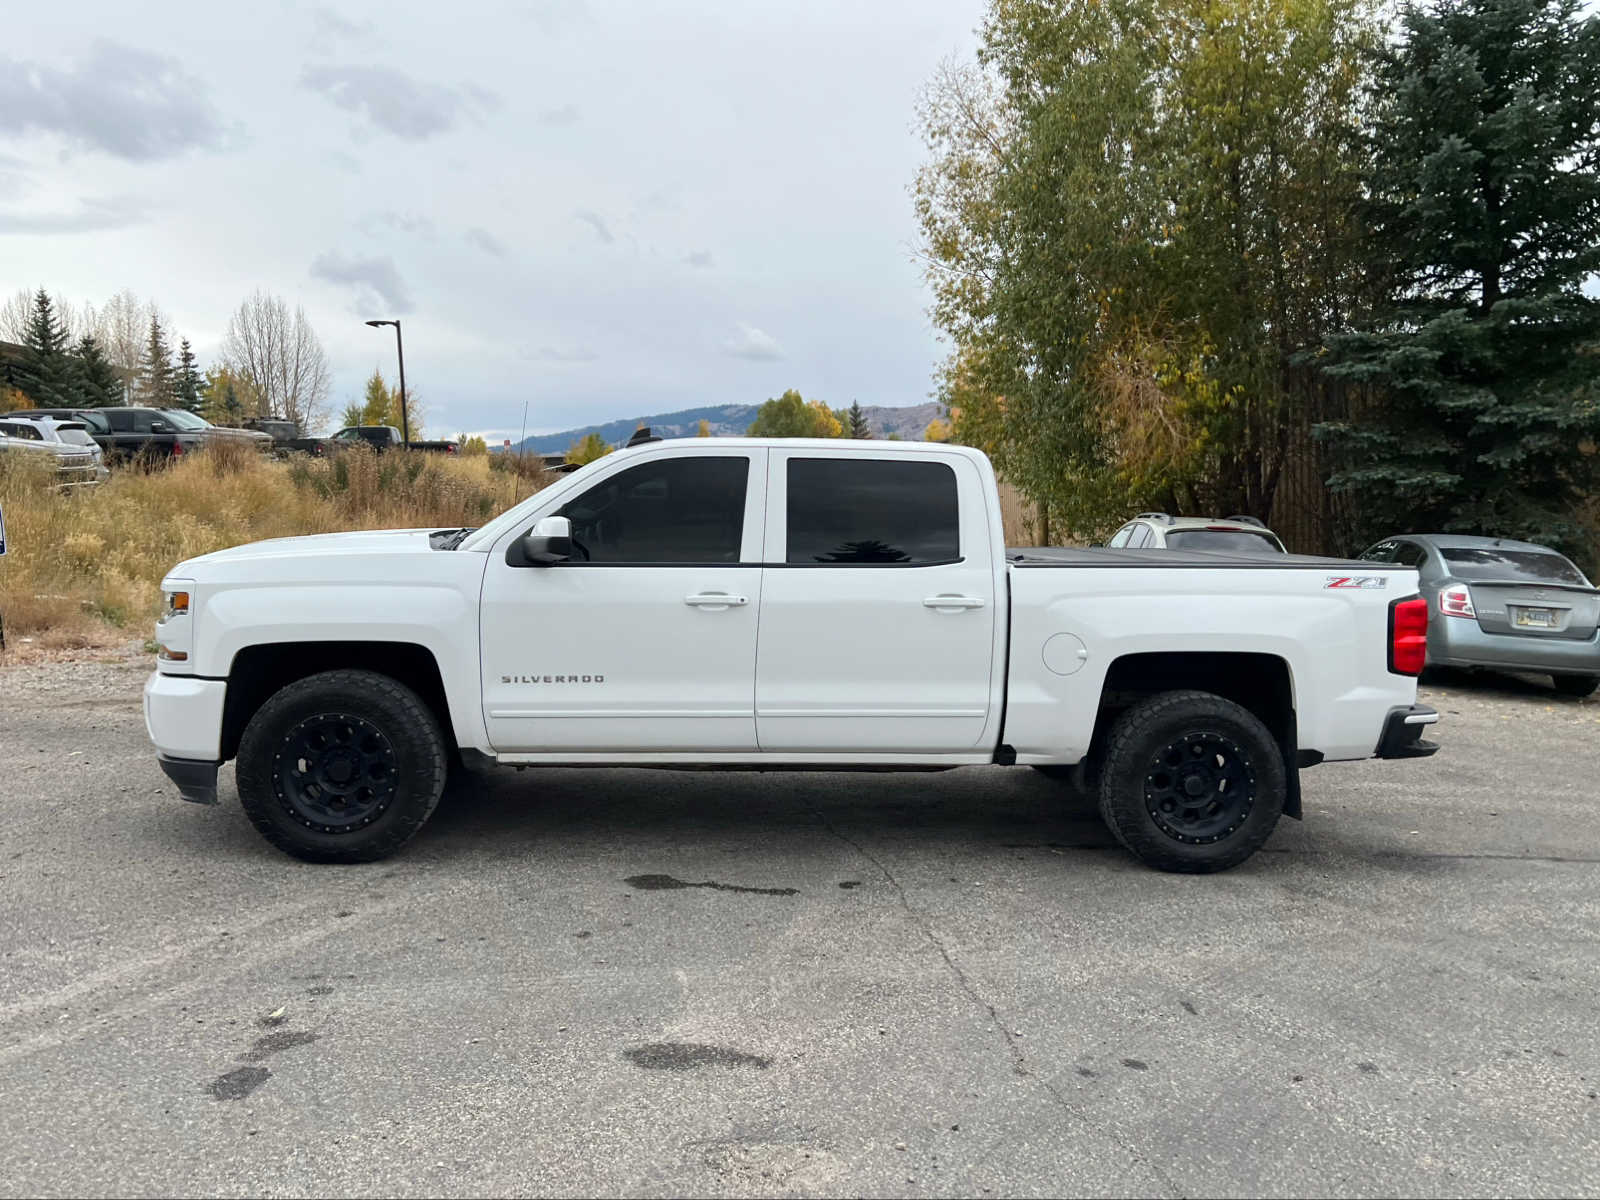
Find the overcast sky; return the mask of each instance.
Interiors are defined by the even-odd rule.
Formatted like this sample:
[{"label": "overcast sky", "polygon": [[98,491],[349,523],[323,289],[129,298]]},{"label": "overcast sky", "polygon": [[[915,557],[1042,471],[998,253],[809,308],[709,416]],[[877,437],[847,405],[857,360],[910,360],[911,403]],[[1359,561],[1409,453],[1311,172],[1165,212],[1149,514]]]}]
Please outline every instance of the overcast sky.
[{"label": "overcast sky", "polygon": [[920,404],[939,355],[912,249],[917,237],[908,188],[923,153],[914,125],[915,96],[943,56],[971,53],[982,0],[754,0],[663,4],[634,0],[536,0],[245,5],[77,0],[29,7],[0,44],[0,295],[41,284],[74,300],[100,303],[123,287],[155,301],[208,362],[233,307],[257,286],[305,306],[334,364],[334,410],[355,396],[373,367],[393,368],[392,333],[361,326],[364,317],[404,317],[408,381],[420,391],[432,432],[516,432],[527,399],[530,432],[705,404],[757,402],[792,386],[834,404]]}]

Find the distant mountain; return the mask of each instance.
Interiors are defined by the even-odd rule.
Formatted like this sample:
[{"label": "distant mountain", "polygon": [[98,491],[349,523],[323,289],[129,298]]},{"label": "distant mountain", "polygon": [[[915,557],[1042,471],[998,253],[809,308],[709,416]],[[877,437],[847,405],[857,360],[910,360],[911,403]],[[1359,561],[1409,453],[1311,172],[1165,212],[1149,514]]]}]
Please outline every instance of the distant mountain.
[{"label": "distant mountain", "polygon": [[[756,417],[759,405],[724,405],[706,407],[620,420],[547,434],[530,436],[521,443],[521,449],[529,453],[552,453],[564,451],[591,433],[597,433],[610,445],[624,444],[639,425],[648,425],[656,435],[669,438],[696,436],[700,420],[707,421],[712,436],[742,436]],[[874,435],[883,439],[894,433],[904,440],[920,440],[929,422],[942,414],[941,405],[931,402],[908,407],[862,406]]]}]

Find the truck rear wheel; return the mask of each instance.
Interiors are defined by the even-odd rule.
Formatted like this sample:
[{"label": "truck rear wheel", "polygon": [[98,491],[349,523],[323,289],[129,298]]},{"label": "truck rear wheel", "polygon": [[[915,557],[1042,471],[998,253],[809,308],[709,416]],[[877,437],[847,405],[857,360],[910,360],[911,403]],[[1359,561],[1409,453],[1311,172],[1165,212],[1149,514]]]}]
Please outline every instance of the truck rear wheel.
[{"label": "truck rear wheel", "polygon": [[236,772],[242,806],[260,833],[283,851],[307,861],[348,863],[378,860],[395,852],[429,819],[443,791],[448,763],[443,736],[433,714],[414,691],[390,677],[364,670],[337,670],[311,676],[288,685],[267,700],[248,723],[240,742]]},{"label": "truck rear wheel", "polygon": [[1248,709],[1210,693],[1184,690],[1163,693],[1141,701],[1120,715],[1109,733],[1101,764],[1099,794],[1101,816],[1119,842],[1145,864],[1165,871],[1195,873],[1219,872],[1242,863],[1266,841],[1282,812],[1286,791],[1285,766],[1280,748],[1268,729]]}]

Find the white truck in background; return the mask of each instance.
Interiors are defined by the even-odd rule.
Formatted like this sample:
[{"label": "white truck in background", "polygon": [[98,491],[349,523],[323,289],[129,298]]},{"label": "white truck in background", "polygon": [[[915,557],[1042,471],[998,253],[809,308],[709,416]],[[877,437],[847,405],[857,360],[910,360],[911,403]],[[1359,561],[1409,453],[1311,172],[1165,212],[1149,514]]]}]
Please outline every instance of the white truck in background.
[{"label": "white truck in background", "polygon": [[648,442],[594,461],[476,529],[365,532],[282,539],[212,553],[178,564],[165,581],[157,667],[144,691],[147,725],[164,769],[187,799],[216,803],[218,767],[235,759],[238,794],[254,825],[279,848],[309,861],[358,862],[392,854],[428,821],[453,766],[602,764],[815,769],[1029,765],[1093,788],[1110,831],[1141,861],[1167,871],[1212,872],[1243,862],[1267,839],[1281,814],[1300,817],[1299,769],[1325,761],[1428,756],[1437,748],[1419,736],[1438,714],[1415,703],[1428,617],[1412,568],[1292,556],[1100,549],[1007,551],[993,469],[980,451],[952,445],[824,440],[696,439]]}]

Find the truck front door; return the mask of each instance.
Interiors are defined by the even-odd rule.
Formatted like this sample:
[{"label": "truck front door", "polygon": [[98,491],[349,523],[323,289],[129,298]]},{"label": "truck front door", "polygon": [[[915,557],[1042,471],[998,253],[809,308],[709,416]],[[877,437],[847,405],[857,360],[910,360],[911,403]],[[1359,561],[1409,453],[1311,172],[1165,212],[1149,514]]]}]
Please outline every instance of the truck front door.
[{"label": "truck front door", "polygon": [[500,752],[755,751],[754,690],[766,450],[709,446],[693,455],[631,456],[550,513],[571,520],[574,554],[568,561],[546,567],[513,567],[506,562],[504,541],[491,553],[482,594],[482,690],[490,742]]}]

